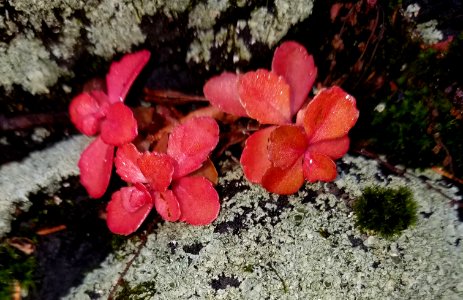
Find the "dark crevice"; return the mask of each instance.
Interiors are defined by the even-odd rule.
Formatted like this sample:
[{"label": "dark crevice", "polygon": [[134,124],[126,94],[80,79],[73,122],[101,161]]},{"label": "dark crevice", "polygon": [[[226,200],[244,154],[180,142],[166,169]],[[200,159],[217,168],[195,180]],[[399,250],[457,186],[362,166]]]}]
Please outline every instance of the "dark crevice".
[{"label": "dark crevice", "polygon": [[225,234],[230,233],[234,235],[235,235],[239,234],[241,230],[245,230],[248,228],[248,224],[244,223],[245,220],[247,220],[249,214],[253,213],[253,208],[247,207],[243,207],[243,212],[241,215],[237,215],[233,220],[229,221],[222,222],[217,224],[216,225],[214,229],[214,233]]},{"label": "dark crevice", "polygon": [[202,243],[197,242],[190,245],[187,245],[183,246],[183,251],[186,253],[197,255],[199,254],[201,250],[204,246]]},{"label": "dark crevice", "polygon": [[[36,249],[34,255],[37,262],[37,266],[33,274],[35,283],[35,287],[25,299],[58,299],[68,293],[70,288],[81,284],[86,273],[95,268],[103,261],[112,250],[112,235],[107,228],[106,222],[98,217],[106,205],[106,199],[100,200],[89,199],[79,181],[79,177],[72,177],[60,184],[64,187],[52,195],[42,192],[29,196],[33,205],[27,213],[20,213],[12,224],[12,234],[16,236],[26,237],[36,242]],[[37,231],[44,228],[51,228],[65,224],[65,229],[57,232],[45,235],[38,235]]]},{"label": "dark crevice", "polygon": [[220,290],[225,289],[229,287],[239,287],[241,283],[234,275],[230,276],[227,276],[222,273],[217,279],[213,279],[210,284],[213,289],[217,291]]}]

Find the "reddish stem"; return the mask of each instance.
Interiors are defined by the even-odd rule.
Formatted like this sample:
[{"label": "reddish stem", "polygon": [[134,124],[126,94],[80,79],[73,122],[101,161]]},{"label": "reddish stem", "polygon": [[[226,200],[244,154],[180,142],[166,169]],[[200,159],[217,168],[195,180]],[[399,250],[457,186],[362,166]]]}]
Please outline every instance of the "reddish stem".
[{"label": "reddish stem", "polygon": [[53,124],[58,123],[66,124],[70,122],[68,114],[65,112],[60,112],[56,113],[44,114],[46,113],[25,115],[9,118],[5,117],[4,115],[0,115],[0,131],[5,131],[22,130],[32,128],[38,126]]},{"label": "reddish stem", "polygon": [[179,92],[170,90],[153,90],[145,88],[144,91],[145,95],[144,100],[150,102],[158,104],[162,104],[175,105],[184,104],[194,102],[205,102],[209,101],[203,96],[189,95]]}]

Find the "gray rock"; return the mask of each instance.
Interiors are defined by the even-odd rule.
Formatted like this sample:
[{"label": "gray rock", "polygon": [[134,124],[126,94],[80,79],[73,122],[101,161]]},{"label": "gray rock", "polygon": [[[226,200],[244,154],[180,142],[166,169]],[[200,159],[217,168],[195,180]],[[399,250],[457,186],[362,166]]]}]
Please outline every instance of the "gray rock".
[{"label": "gray rock", "polygon": [[[312,12],[314,0],[278,0],[272,5],[260,5],[254,1],[208,0],[197,1],[181,0],[123,0],[119,1],[107,0],[98,1],[62,0],[45,1],[23,0],[9,0],[0,3],[0,9],[6,13],[0,17],[0,85],[8,92],[12,92],[17,85],[27,92],[36,95],[49,93],[51,88],[63,76],[73,76],[75,63],[84,55],[99,57],[109,61],[115,54],[130,52],[134,47],[149,44],[161,44],[170,38],[169,33],[158,32],[155,27],[164,27],[163,20],[168,20],[170,26],[178,25],[182,40],[178,41],[176,47],[183,47],[182,51],[187,54],[182,60],[193,63],[200,63],[208,69],[212,50],[225,61],[230,56],[235,63],[239,61],[249,61],[251,57],[250,45],[257,42],[273,47],[287,32],[291,27],[309,17]],[[251,16],[247,20],[240,17],[229,17],[218,24],[218,20],[233,9],[249,10]],[[183,27],[181,20],[187,16],[189,26]],[[143,20],[151,25],[143,25]],[[176,52],[178,48],[167,51]],[[273,13],[267,7],[272,7]]]},{"label": "gray rock", "polygon": [[[235,167],[221,178],[219,188],[223,196],[221,214],[211,226],[195,227],[180,223],[164,223],[148,236],[146,244],[142,246],[137,242],[128,242],[124,249],[109,256],[100,268],[88,274],[82,284],[71,291],[65,299],[90,299],[89,295],[107,298],[130,260],[135,259],[123,277],[124,284],[115,289],[112,296],[128,299],[373,299],[461,299],[463,295],[461,287],[463,253],[462,249],[463,228],[457,218],[455,210],[448,205],[449,198],[457,199],[456,190],[436,181],[424,183],[417,172],[407,171],[405,178],[393,176],[376,176],[380,171],[376,162],[359,157],[345,156],[340,174],[334,183],[307,184],[298,194],[289,197],[269,194],[259,187],[245,182],[240,169]],[[355,228],[353,215],[348,203],[360,194],[362,188],[372,184],[393,186],[406,185],[412,189],[419,206],[433,209],[431,219],[420,216],[416,226],[406,230],[395,240],[386,240],[379,237],[367,237]],[[140,255],[134,258],[134,251],[141,247]],[[331,203],[333,196],[337,201]]]},{"label": "gray rock", "polygon": [[60,142],[45,150],[31,153],[27,158],[20,162],[14,162],[2,165],[0,169],[0,238],[10,230],[10,223],[17,208],[26,211],[32,204],[29,200],[29,195],[42,191],[52,193],[60,188],[60,182],[70,176],[74,176],[79,174],[77,163],[82,151],[89,142],[90,138],[83,136],[77,136],[65,141]]}]

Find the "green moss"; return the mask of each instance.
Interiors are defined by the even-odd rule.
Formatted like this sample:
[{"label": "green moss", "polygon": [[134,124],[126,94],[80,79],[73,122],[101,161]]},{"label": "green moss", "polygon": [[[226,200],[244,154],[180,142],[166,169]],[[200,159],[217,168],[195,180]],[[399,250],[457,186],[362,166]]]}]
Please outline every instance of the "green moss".
[{"label": "green moss", "polygon": [[396,189],[375,186],[368,187],[363,191],[363,195],[356,200],[354,204],[354,212],[356,216],[356,225],[362,231],[367,232],[371,231],[383,237],[389,238],[398,234],[410,226],[415,224],[417,217],[417,204],[413,198],[413,194],[409,188],[403,187]]},{"label": "green moss", "polygon": [[254,271],[254,266],[249,264],[245,266],[244,265],[243,271],[247,273],[253,273]]},{"label": "green moss", "polygon": [[318,231],[318,232],[320,235],[321,236],[326,239],[327,238],[331,235],[326,229],[322,228],[321,227]]},{"label": "green moss", "polygon": [[456,95],[455,88],[461,86],[458,73],[461,68],[462,53],[458,50],[463,44],[463,36],[459,36],[447,54],[443,55],[431,49],[420,50],[406,62],[402,62],[404,68],[393,81],[397,84],[397,90],[391,89],[387,97],[380,100],[384,109],[373,111],[371,124],[372,143],[378,152],[387,153],[392,162],[404,164],[410,167],[419,167],[424,168],[437,165],[443,166],[452,173],[460,177],[463,173],[463,143],[463,123],[457,117],[462,110],[461,104]]},{"label": "green moss", "polygon": [[115,251],[120,250],[126,243],[127,239],[125,236],[117,235],[112,235],[111,242],[111,248]]},{"label": "green moss", "polygon": [[28,256],[16,250],[10,246],[4,243],[0,244],[0,299],[11,299],[13,287],[15,281],[19,282],[22,290],[28,291],[34,288],[34,280],[33,275],[36,268],[36,259],[33,255]]},{"label": "green moss", "polygon": [[122,289],[117,294],[115,298],[116,299],[136,300],[137,299],[146,299],[154,296],[156,292],[155,283],[150,281],[144,282],[139,284],[134,287],[130,287],[128,283],[124,281],[121,285]]}]

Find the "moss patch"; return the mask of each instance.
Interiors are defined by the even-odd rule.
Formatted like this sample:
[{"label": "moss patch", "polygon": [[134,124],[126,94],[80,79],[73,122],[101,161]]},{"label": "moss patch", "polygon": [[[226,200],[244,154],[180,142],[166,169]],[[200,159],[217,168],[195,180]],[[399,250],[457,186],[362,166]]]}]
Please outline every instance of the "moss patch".
[{"label": "moss patch", "polygon": [[125,282],[121,284],[122,288],[117,294],[115,298],[116,299],[128,299],[133,300],[138,299],[143,300],[141,299],[146,299],[149,297],[153,297],[156,292],[155,283],[149,281],[141,283],[133,287],[131,287],[128,283],[124,281]]},{"label": "moss patch", "polygon": [[405,187],[400,187],[396,189],[374,186],[365,188],[363,195],[356,200],[354,204],[354,210],[356,217],[356,225],[363,231],[372,231],[375,233],[387,238],[393,237],[410,226],[415,224],[417,219],[417,205],[414,199],[411,190]]},{"label": "moss patch", "polygon": [[29,256],[21,253],[5,243],[1,243],[0,246],[0,299],[11,299],[13,292],[15,282],[19,283],[23,292],[35,288],[33,274],[36,267],[36,261],[35,257],[31,255]]}]

